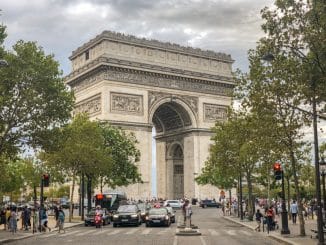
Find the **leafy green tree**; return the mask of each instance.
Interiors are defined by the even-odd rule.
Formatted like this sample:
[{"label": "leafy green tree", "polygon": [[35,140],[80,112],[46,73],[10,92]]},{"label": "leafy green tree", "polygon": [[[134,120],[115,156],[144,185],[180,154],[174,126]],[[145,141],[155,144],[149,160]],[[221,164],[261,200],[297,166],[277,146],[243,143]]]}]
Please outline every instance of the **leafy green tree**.
[{"label": "leafy green tree", "polygon": [[[9,65],[5,67],[0,67],[0,155],[6,155],[9,157],[15,157],[25,146],[43,146],[41,145],[49,139],[44,138],[44,131],[50,128],[56,127],[61,124],[66,122],[70,117],[70,113],[73,107],[73,97],[72,92],[68,91],[61,77],[62,73],[59,70],[59,63],[53,59],[53,55],[46,55],[41,47],[38,47],[35,42],[25,42],[20,40],[13,46],[12,50],[5,51],[2,58],[0,53],[0,57],[7,61]],[[0,45],[5,37],[4,27],[0,26]]]}]

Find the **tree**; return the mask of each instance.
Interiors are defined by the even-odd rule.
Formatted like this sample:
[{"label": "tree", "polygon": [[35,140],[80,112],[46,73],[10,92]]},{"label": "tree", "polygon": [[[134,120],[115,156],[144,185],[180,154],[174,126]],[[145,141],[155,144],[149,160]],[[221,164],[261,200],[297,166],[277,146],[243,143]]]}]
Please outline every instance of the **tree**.
[{"label": "tree", "polygon": [[[35,42],[25,42],[21,40],[14,45],[12,50],[5,51],[2,55],[9,65],[0,69],[0,155],[5,155],[9,157],[14,157],[23,149],[29,146],[40,146],[48,140],[43,137],[45,131],[66,122],[70,117],[70,113],[73,107],[73,97],[72,92],[68,91],[61,77],[62,73],[59,70],[59,63],[53,59],[53,55],[46,55],[41,47],[38,47]],[[0,45],[5,37],[4,27],[0,26]]]}]

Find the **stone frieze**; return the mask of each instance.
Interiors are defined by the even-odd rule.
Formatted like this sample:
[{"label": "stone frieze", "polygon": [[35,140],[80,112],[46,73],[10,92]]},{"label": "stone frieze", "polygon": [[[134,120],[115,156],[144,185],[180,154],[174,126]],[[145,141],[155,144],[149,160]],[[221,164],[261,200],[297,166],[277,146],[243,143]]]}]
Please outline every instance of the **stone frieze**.
[{"label": "stone frieze", "polygon": [[143,113],[143,96],[141,95],[137,95],[121,93],[117,93],[111,92],[110,94],[111,108],[111,112],[125,113],[126,112],[130,114],[135,114],[142,115]]},{"label": "stone frieze", "polygon": [[227,120],[227,106],[214,104],[210,104],[204,103],[204,121],[211,122]]},{"label": "stone frieze", "polygon": [[92,97],[82,101],[78,102],[75,106],[73,113],[75,115],[79,113],[86,113],[90,116],[96,115],[101,113],[101,94],[96,94],[98,95],[92,96]]}]

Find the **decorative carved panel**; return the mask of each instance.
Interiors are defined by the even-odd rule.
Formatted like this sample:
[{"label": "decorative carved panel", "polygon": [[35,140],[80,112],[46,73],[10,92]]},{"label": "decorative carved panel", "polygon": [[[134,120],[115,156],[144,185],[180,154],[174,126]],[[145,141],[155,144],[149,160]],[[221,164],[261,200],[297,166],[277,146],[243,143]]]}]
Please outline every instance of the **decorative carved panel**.
[{"label": "decorative carved panel", "polygon": [[206,121],[213,122],[219,120],[217,121],[221,121],[226,120],[227,116],[227,106],[212,104],[208,104],[204,103],[204,120]]},{"label": "decorative carved panel", "polygon": [[125,113],[132,114],[142,115],[143,113],[143,96],[141,95],[136,95],[120,93],[111,93],[111,112]]},{"label": "decorative carved panel", "polygon": [[101,94],[98,94],[94,96],[85,100],[81,101],[75,105],[74,114],[75,115],[79,113],[86,113],[90,116],[91,116],[102,113],[101,112]]}]

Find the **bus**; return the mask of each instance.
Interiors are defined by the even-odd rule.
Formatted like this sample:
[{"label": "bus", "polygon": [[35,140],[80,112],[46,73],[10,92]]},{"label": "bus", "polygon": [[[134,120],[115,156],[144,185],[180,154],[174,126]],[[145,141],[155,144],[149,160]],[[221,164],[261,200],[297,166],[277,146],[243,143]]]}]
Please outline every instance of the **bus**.
[{"label": "bus", "polygon": [[126,193],[118,192],[111,192],[109,193],[102,193],[96,194],[94,198],[95,200],[95,206],[101,206],[101,208],[105,208],[111,213],[117,210],[120,205],[127,202],[127,198],[125,194]]}]

